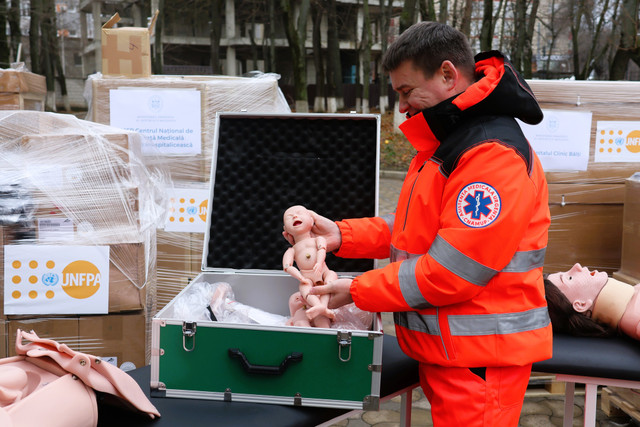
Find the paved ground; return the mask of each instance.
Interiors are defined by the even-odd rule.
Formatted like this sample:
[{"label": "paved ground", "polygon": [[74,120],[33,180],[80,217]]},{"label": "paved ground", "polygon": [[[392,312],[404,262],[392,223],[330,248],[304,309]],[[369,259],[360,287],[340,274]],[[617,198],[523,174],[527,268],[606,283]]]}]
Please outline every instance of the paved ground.
[{"label": "paved ground", "polygon": [[[559,393],[551,394],[545,389],[544,384],[536,385],[532,384],[527,391],[519,425],[523,427],[535,427],[562,426],[564,411],[564,395]],[[379,411],[366,411],[332,425],[343,427],[390,427],[399,425],[400,417],[400,397],[382,404]],[[403,174],[399,173],[382,172],[380,182],[379,213],[394,211],[402,181]],[[412,395],[412,426],[432,426],[430,406],[421,389],[417,389]],[[609,418],[600,409],[600,398],[598,398],[596,427],[638,427],[627,417]],[[574,426],[583,426],[583,417],[584,397],[578,392],[574,402]],[[388,313],[383,313],[384,333],[394,334],[394,330],[391,317]]]}]

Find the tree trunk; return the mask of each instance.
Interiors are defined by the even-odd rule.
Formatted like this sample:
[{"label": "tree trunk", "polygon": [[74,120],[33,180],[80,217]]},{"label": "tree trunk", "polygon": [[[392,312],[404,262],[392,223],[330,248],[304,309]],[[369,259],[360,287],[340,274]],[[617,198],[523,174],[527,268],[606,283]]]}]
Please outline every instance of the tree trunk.
[{"label": "tree trunk", "polygon": [[[420,11],[423,20],[428,21],[432,21],[432,22],[437,20],[437,16],[435,8],[435,4],[434,0],[425,0],[420,2]],[[381,4],[381,8],[383,7]]]},{"label": "tree trunk", "polygon": [[326,89],[327,93],[327,111],[333,113],[344,106],[342,83],[342,71],[339,44],[339,39],[337,21],[336,0],[323,0],[327,11],[327,21],[328,25],[327,34],[327,85]]},{"label": "tree trunk", "polygon": [[53,19],[55,12],[55,8],[53,4],[54,0],[43,0],[42,17],[40,28],[41,38],[41,48],[44,74],[46,78],[47,95],[46,104],[46,109],[50,111],[56,111],[55,90],[55,83],[54,60],[51,48],[56,40],[56,31]]},{"label": "tree trunk", "polygon": [[399,28],[401,34],[403,32],[416,22],[416,0],[405,0],[403,8],[401,13],[400,20],[400,24]]},{"label": "tree trunk", "polygon": [[368,0],[363,0],[363,26],[362,49],[362,53],[363,71],[362,75],[363,79],[362,108],[362,113],[369,113],[369,100],[371,69],[371,26],[369,10],[369,4]]},{"label": "tree trunk", "polygon": [[531,11],[528,18],[526,19],[525,38],[523,45],[522,65],[523,77],[528,78],[532,78],[532,58],[533,54],[532,47],[532,42],[535,26],[539,4],[539,0],[531,0]]},{"label": "tree trunk", "polygon": [[471,26],[471,18],[473,6],[473,0],[465,0],[464,4],[463,13],[460,29],[462,33],[464,33],[470,40]]},{"label": "tree trunk", "polygon": [[515,4],[514,31],[511,52],[511,62],[518,71],[522,72],[523,67],[523,58],[526,35],[526,18],[527,0],[516,0]]},{"label": "tree trunk", "polygon": [[[387,4],[385,5],[383,0],[381,0],[381,13],[380,17],[381,23],[380,27],[381,29],[381,48],[382,52],[386,52],[388,46],[389,28],[389,24],[392,8],[392,0],[387,0]],[[380,77],[380,97],[379,106],[381,114],[385,114],[386,110],[389,106],[388,99],[388,78],[387,74],[383,72]]]},{"label": "tree trunk", "polygon": [[627,71],[629,60],[633,59],[637,64],[639,51],[637,44],[637,37],[636,30],[638,23],[638,0],[623,0],[623,10],[621,14],[621,31],[619,44],[610,67],[610,80],[623,80]]},{"label": "tree trunk", "polygon": [[440,3],[439,14],[438,21],[441,23],[446,23],[448,19],[448,1],[446,0],[441,0]]},{"label": "tree trunk", "polygon": [[30,51],[31,71],[36,74],[43,74],[40,55],[40,22],[42,14],[42,7],[41,0],[30,0],[30,20],[29,39]]},{"label": "tree trunk", "polygon": [[491,50],[492,46],[493,38],[493,0],[484,0],[483,5],[483,17],[480,38],[480,45],[481,51],[486,51]]},{"label": "tree trunk", "polygon": [[251,53],[253,65],[253,70],[258,70],[258,47],[255,41],[255,31],[256,27],[255,22],[256,12],[255,7],[251,14],[250,21],[249,37],[251,46]]},{"label": "tree trunk", "polygon": [[9,68],[11,61],[11,51],[9,43],[5,29],[7,25],[8,7],[7,0],[0,0],[0,29],[3,29],[0,32],[0,68]]},{"label": "tree trunk", "polygon": [[289,45],[292,58],[292,64],[294,79],[294,95],[296,111],[301,112],[308,112],[308,99],[306,83],[306,50],[305,46],[306,36],[306,27],[310,4],[310,0],[301,0],[297,20],[295,16],[294,7],[295,1],[291,0],[280,0],[282,5],[285,31]]},{"label": "tree trunk", "polygon": [[11,62],[22,61],[22,58],[18,58],[17,56],[22,37],[20,25],[20,4],[19,0],[10,0],[11,2],[10,7],[8,13],[8,20],[10,32],[11,61]]},{"label": "tree trunk", "polygon": [[[164,74],[163,67],[164,63],[163,54],[163,43],[162,39],[164,30],[165,12],[165,8],[164,6],[165,0],[158,0],[158,16],[157,16],[154,28],[155,39],[153,49],[153,59],[152,68],[154,74]],[[151,11],[153,15],[156,11]]]},{"label": "tree trunk", "polygon": [[276,72],[276,58],[275,39],[276,33],[275,29],[276,23],[276,12],[275,14],[276,2],[278,0],[269,0],[268,8],[269,6],[269,41],[270,39],[269,48],[269,65],[267,70],[271,72]]},{"label": "tree trunk", "polygon": [[325,99],[325,76],[322,49],[321,31],[322,19],[324,14],[320,5],[314,4],[312,6],[311,11],[313,22],[313,55],[316,74],[316,90],[314,104],[314,112],[322,112],[326,111]]}]

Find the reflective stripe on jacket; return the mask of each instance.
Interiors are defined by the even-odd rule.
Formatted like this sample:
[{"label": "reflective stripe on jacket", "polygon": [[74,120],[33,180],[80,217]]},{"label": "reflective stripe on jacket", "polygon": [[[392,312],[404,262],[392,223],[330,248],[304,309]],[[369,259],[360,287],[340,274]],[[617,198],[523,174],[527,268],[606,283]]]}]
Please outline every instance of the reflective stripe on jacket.
[{"label": "reflective stripe on jacket", "polygon": [[446,366],[501,366],[526,364],[551,357],[552,333],[544,295],[542,269],[550,220],[547,185],[541,165],[513,117],[535,124],[542,119],[542,113],[528,86],[497,51],[476,56],[477,71],[485,76],[461,94],[405,121],[400,128],[418,151],[411,164],[400,193],[395,216],[338,221],[343,242],[337,256],[390,258],[390,265],[367,272],[352,280],[351,293],[357,306],[364,310],[393,312],[399,342],[405,352],[418,361]]}]

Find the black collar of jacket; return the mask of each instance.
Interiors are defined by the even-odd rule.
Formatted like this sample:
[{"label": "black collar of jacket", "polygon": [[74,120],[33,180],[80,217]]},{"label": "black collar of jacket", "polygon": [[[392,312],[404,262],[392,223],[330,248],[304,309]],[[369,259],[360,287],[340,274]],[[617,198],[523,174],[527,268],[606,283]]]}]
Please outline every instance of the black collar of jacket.
[{"label": "black collar of jacket", "polygon": [[[504,69],[499,81],[490,93],[485,93],[483,97],[470,107],[462,111],[453,102],[460,94],[454,96],[442,102],[435,106],[421,111],[435,137],[440,141],[444,141],[450,133],[457,129],[466,121],[486,115],[515,117],[529,124],[536,124],[542,121],[543,114],[532,91],[522,76],[518,74],[506,57],[498,51],[490,51],[477,54],[475,58],[476,63],[493,57],[501,59]],[[482,75],[478,77],[478,81],[489,77]]]}]

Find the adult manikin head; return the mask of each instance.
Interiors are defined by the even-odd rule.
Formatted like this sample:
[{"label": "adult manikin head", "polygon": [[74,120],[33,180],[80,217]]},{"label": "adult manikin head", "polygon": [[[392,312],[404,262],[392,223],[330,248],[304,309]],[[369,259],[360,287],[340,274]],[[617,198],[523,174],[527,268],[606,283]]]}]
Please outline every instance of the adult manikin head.
[{"label": "adult manikin head", "polygon": [[591,271],[577,262],[572,268],[565,272],[552,273],[547,276],[548,280],[558,287],[571,303],[575,311],[582,313],[592,310],[593,305],[599,293],[606,284],[608,280],[608,276],[606,272]]}]

